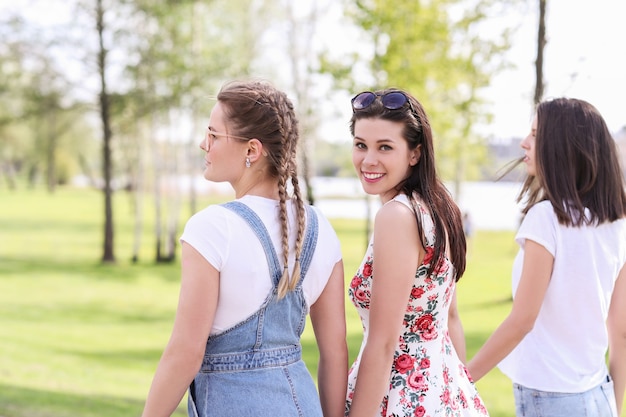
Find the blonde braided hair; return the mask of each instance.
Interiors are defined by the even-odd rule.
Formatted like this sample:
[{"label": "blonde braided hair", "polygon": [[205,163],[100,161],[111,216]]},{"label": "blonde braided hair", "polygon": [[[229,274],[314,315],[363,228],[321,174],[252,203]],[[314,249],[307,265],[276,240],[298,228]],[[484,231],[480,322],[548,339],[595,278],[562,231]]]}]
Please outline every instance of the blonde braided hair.
[{"label": "blonde braided hair", "polygon": [[[231,82],[223,87],[216,98],[224,105],[226,116],[234,128],[234,133],[241,137],[256,138],[261,142],[268,155],[269,174],[277,180],[279,199],[279,218],[281,226],[281,238],[283,270],[278,286],[278,295],[280,299],[290,291],[295,289],[300,279],[300,256],[303,246],[305,223],[305,209],[298,182],[296,155],[299,136],[298,123],[292,103],[284,92],[278,90],[269,83],[261,81],[249,81],[245,82]],[[293,272],[290,278],[288,269],[289,247],[289,233],[287,209],[286,203],[289,198],[287,182],[290,178],[297,211],[296,261]]]}]

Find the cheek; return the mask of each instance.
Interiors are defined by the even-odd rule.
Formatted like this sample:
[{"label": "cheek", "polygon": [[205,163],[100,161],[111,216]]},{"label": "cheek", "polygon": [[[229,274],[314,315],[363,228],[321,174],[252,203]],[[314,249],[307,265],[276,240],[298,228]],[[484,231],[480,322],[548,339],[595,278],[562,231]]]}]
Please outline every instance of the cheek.
[{"label": "cheek", "polygon": [[363,159],[361,154],[355,149],[353,149],[352,154],[352,161],[354,166],[358,168],[360,166],[362,159]]}]

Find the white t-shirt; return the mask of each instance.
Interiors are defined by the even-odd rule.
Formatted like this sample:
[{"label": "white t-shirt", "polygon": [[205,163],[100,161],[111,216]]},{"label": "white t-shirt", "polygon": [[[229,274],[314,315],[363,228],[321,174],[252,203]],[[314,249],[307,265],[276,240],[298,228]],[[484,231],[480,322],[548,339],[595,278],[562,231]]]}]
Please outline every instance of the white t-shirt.
[{"label": "white t-shirt", "polygon": [[544,300],[534,326],[517,347],[499,364],[499,368],[514,382],[527,387],[543,391],[575,393],[582,392],[597,386],[608,374],[605,358],[608,347],[608,336],[605,324],[616,279],[619,272],[626,262],[626,219],[594,226],[568,227],[560,225],[549,201],[543,201],[532,207],[525,217],[516,236],[520,249],[513,266],[512,290],[515,295],[520,280],[523,262],[525,240],[532,240],[545,247],[554,257],[553,271]]},{"label": "white t-shirt", "polygon": [[[258,310],[272,289],[272,283],[265,253],[259,239],[246,221],[233,211],[219,205],[212,205],[198,212],[188,220],[180,240],[191,245],[213,266],[220,272],[220,285],[217,311],[210,334],[218,334],[247,318]],[[341,258],[340,243],[334,230],[326,218],[315,208],[319,222],[319,232],[316,248],[303,283],[304,296],[309,306],[315,302],[323,290],[335,265]],[[270,236],[282,269],[282,243],[278,201],[256,196],[245,196],[238,200],[252,209],[263,222]],[[296,221],[296,204],[292,201],[287,201],[290,237],[289,271],[292,272],[295,261]]]}]

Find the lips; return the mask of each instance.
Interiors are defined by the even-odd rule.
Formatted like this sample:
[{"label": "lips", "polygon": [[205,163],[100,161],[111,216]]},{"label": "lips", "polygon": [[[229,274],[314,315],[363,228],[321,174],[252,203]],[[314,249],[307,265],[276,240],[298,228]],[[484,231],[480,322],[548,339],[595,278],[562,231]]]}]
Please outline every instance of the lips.
[{"label": "lips", "polygon": [[367,181],[375,181],[381,178],[386,174],[382,173],[378,173],[366,172],[362,172],[362,174],[363,178]]}]

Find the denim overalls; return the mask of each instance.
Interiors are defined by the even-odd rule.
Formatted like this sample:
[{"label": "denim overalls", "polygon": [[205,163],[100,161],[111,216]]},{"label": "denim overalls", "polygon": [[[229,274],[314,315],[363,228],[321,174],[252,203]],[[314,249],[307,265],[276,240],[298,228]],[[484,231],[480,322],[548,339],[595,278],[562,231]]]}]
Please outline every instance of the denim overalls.
[{"label": "denim overalls", "polygon": [[223,416],[295,417],[323,416],[315,384],[301,357],[300,337],[306,323],[307,307],[302,288],[302,281],[307,271],[317,242],[318,232],[317,217],[311,207],[307,205],[308,219],[301,257],[301,277],[296,289],[281,299],[277,300],[277,287],[282,271],[268,232],[259,217],[245,204],[238,202],[230,202],[223,205],[238,214],[247,221],[259,238],[265,251],[273,281],[273,289],[257,312],[245,320],[222,333],[209,337],[202,365],[190,387],[188,398],[188,412],[191,417]]}]

